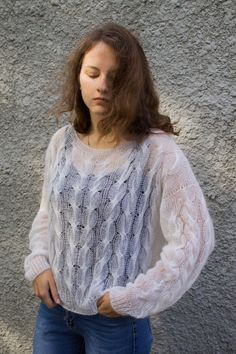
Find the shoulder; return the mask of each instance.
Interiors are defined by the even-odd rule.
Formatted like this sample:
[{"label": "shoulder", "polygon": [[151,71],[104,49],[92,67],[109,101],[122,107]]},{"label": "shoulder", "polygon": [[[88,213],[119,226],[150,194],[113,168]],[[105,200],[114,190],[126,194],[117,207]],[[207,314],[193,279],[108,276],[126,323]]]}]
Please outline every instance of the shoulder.
[{"label": "shoulder", "polygon": [[51,137],[49,145],[51,145],[55,147],[60,146],[63,141],[64,141],[65,131],[71,127],[71,124],[68,124],[58,129]]},{"label": "shoulder", "polygon": [[58,129],[51,137],[46,150],[46,159],[50,157],[50,159],[55,159],[58,152],[62,149],[64,145],[64,141],[65,131],[71,127],[70,123]]},{"label": "shoulder", "polygon": [[155,149],[160,150],[165,154],[169,154],[173,153],[176,154],[181,153],[181,150],[177,143],[176,144],[175,137],[171,134],[169,134],[159,129],[152,129],[150,134],[149,135],[146,140],[149,144],[151,149]]},{"label": "shoulder", "polygon": [[176,141],[174,136],[163,131],[159,129],[153,129],[149,135],[146,140],[149,146],[152,155],[154,159],[158,159],[159,156],[163,167],[163,171],[171,171],[187,168],[189,168],[189,162],[185,154],[179,146]]}]

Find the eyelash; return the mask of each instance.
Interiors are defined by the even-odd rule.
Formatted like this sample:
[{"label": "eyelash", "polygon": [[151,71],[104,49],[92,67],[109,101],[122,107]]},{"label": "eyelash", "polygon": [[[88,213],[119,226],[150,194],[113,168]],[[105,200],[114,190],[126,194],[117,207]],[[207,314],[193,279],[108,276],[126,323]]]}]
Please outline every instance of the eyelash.
[{"label": "eyelash", "polygon": [[[86,74],[91,78],[96,78],[100,75],[95,74],[95,75],[90,74]],[[109,80],[112,81],[114,80],[114,77],[110,77]]]}]

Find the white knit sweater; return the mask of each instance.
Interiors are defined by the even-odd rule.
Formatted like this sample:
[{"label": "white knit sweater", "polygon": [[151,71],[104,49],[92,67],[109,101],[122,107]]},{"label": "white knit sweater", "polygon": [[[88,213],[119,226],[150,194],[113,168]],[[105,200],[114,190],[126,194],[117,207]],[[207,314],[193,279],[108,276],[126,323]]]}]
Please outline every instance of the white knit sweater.
[{"label": "white knit sweater", "polygon": [[25,277],[31,281],[44,270],[51,268],[53,272],[63,307],[77,313],[89,315],[98,313],[96,303],[99,297],[109,290],[112,308],[119,313],[139,318],[154,314],[164,310],[175,303],[189,289],[200,273],[214,247],[215,242],[213,228],[202,192],[194,176],[188,161],[171,136],[159,130],[155,130],[142,143],[126,142],[113,149],[97,149],[89,147],[80,140],[73,127],[69,124],[59,130],[53,135],[48,147],[45,160],[45,173],[40,208],[33,222],[29,236],[31,253],[25,258]]}]

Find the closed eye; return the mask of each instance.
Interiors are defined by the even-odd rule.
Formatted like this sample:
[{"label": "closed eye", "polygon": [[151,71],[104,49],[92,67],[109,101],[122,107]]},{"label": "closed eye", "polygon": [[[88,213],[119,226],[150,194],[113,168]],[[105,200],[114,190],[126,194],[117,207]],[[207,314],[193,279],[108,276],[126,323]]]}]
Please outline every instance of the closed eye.
[{"label": "closed eye", "polygon": [[100,75],[94,74],[86,74],[91,78],[95,78],[99,76]]},{"label": "closed eye", "polygon": [[[88,77],[93,79],[94,77],[94,79],[99,77],[99,74],[95,74],[87,73],[87,75]],[[109,75],[107,78],[108,82],[113,83],[113,82],[115,78],[115,76],[113,75]]]}]

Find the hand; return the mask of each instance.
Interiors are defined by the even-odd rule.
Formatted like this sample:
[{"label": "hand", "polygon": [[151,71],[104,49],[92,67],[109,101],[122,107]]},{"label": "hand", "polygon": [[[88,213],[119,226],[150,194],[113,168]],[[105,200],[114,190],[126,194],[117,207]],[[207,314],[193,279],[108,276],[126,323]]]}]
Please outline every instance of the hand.
[{"label": "hand", "polygon": [[109,292],[108,292],[103,295],[103,296],[99,298],[97,302],[98,312],[100,314],[109,317],[120,317],[121,315],[114,311],[111,305],[110,300]]},{"label": "hand", "polygon": [[61,303],[60,297],[59,296],[54,278],[51,269],[47,269],[36,277],[33,282],[33,288],[35,295],[43,301],[48,308],[52,308],[56,306]]}]

